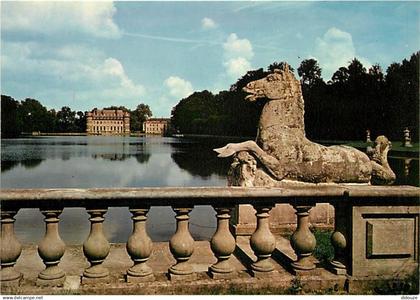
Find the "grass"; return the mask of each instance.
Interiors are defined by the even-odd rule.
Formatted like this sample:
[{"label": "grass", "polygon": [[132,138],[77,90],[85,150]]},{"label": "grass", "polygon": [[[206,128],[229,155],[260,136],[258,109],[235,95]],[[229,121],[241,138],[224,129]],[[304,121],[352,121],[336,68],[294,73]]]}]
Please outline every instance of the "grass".
[{"label": "grass", "polygon": [[[368,146],[372,146],[374,145],[373,141],[372,143],[367,143],[364,141],[350,141],[330,140],[322,140],[317,142],[328,145],[346,145],[361,149],[365,149]],[[419,152],[420,143],[412,141],[412,143],[413,147],[407,148],[409,147],[403,147],[402,145],[402,141],[391,141],[392,145],[391,151],[404,152]]]},{"label": "grass", "polygon": [[[419,295],[419,272],[414,272],[414,273],[403,278],[388,279],[376,284],[373,290],[374,295]],[[317,244],[313,254],[320,262],[323,265],[332,260],[334,256],[334,249],[330,242],[330,238],[333,232],[330,230],[317,230],[312,231],[315,236]],[[293,292],[295,291],[299,293],[297,282],[294,282],[289,289]],[[336,294],[336,291],[332,290],[325,290],[321,291],[317,291],[321,294]],[[315,294],[319,294],[316,291]]]},{"label": "grass", "polygon": [[332,245],[331,246],[330,238],[333,232],[334,231],[328,230],[314,230],[313,234],[315,235],[316,241],[316,247],[313,253],[314,257],[318,259],[322,265],[332,260],[334,256],[334,249]]},{"label": "grass", "polygon": [[374,288],[374,293],[377,295],[419,295],[419,274],[420,273],[416,272],[411,275],[404,278],[396,278],[393,280],[385,280],[379,284]]}]

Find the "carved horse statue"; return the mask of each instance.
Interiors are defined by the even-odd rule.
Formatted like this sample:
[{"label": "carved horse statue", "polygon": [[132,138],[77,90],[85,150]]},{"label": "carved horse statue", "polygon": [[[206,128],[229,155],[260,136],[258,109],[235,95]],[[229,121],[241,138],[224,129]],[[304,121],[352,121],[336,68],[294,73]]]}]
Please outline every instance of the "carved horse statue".
[{"label": "carved horse statue", "polygon": [[286,63],[284,70],[276,70],[264,78],[248,83],[243,90],[249,94],[245,99],[251,101],[255,101],[260,98],[266,99],[259,121],[258,130],[256,141],[247,141],[240,143],[231,143],[222,148],[214,149],[222,157],[234,156],[234,161],[231,166],[228,177],[229,185],[250,186],[282,186],[278,183],[284,180],[288,181],[318,183],[358,183],[391,184],[396,178],[387,161],[387,154],[390,149],[391,144],[385,136],[380,136],[375,140],[376,144],[371,154],[371,158],[366,154],[352,147],[346,146],[333,146],[327,147],[308,140],[305,135],[304,120],[304,103],[300,83],[294,76]]}]

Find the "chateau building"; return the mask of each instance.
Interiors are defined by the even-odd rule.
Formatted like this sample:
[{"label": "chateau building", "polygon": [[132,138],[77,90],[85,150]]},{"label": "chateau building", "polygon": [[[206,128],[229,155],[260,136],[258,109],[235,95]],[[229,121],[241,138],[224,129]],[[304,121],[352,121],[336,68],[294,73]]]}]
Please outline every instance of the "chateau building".
[{"label": "chateau building", "polygon": [[143,123],[143,129],[146,134],[157,134],[162,135],[166,133],[169,129],[170,125],[170,119],[168,118],[150,118]]},{"label": "chateau building", "polygon": [[130,135],[130,114],[121,110],[101,110],[95,109],[87,113],[87,135]]}]

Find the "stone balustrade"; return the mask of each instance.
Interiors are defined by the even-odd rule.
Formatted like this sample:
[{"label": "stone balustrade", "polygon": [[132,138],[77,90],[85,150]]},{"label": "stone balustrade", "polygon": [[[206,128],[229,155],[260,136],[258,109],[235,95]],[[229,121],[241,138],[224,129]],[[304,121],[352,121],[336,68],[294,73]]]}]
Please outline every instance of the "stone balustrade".
[{"label": "stone balustrade", "polygon": [[[110,244],[104,235],[102,227],[108,207],[127,207],[132,215],[133,231],[126,244],[126,251],[134,264],[127,269],[124,280],[128,284],[156,281],[157,273],[147,264],[152,253],[153,243],[146,231],[147,214],[151,206],[171,206],[176,214],[176,231],[169,242],[169,248],[176,262],[166,271],[169,281],[191,281],[196,279],[197,272],[189,261],[194,251],[194,241],[189,231],[189,215],[196,205],[210,205],[216,210],[217,228],[210,242],[210,247],[217,261],[208,266],[208,276],[214,280],[229,280],[237,278],[237,271],[231,261],[238,243],[229,228],[232,211],[237,205],[250,204],[255,208],[257,221],[255,231],[248,240],[255,257],[247,267],[251,277],[264,278],[276,276],[276,264],[281,265],[292,274],[302,276],[306,274],[314,275],[320,267],[312,257],[317,242],[310,229],[309,216],[312,208],[318,203],[329,203],[335,207],[335,228],[330,240],[335,250],[335,256],[325,268],[332,274],[356,280],[362,277],[392,276],[397,273],[409,274],[419,267],[419,205],[420,189],[408,186],[388,187],[353,185],[321,185],[284,188],[243,188],[239,187],[213,188],[140,188],[108,189],[22,189],[4,190],[0,191],[1,209],[1,287],[17,287],[25,276],[14,267],[22,252],[22,247],[14,233],[14,217],[21,208],[38,208],[45,217],[45,235],[38,246],[38,252],[46,268],[39,273],[36,285],[58,287],[63,285],[67,274],[59,266],[61,259],[65,253],[66,247],[59,235],[59,217],[63,210],[70,207],[84,207],[90,216],[90,233],[83,245],[83,253],[89,265],[81,275],[80,281],[82,285],[110,283],[110,271],[103,265],[110,252]],[[286,259],[273,259],[272,254],[280,249],[276,246],[276,239],[270,231],[269,217],[271,208],[280,203],[290,203],[296,210],[297,228],[290,238],[290,244],[295,256],[285,253],[277,255]]]}]

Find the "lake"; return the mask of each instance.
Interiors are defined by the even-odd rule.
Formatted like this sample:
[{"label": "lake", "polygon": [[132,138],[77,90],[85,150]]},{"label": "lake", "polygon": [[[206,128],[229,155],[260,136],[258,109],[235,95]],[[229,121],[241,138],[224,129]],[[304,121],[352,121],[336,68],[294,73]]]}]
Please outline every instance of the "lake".
[{"label": "lake", "polygon": [[[230,159],[219,159],[211,149],[226,145],[226,140],[206,139],[197,140],[182,138],[156,137],[71,136],[73,137],[36,137],[1,140],[1,188],[88,188],[176,186],[180,187],[195,186],[225,186]],[[89,216],[83,208],[65,208],[60,217],[60,234],[66,244],[82,244],[89,233],[90,224],[88,220]],[[37,243],[43,238],[45,225],[42,213],[34,209],[21,209],[16,217],[15,229],[18,239],[24,243]],[[174,213],[170,207],[152,207],[148,215],[147,230],[153,241],[168,241],[176,230]],[[110,208],[105,216],[104,232],[110,242],[126,242],[132,230],[131,215],[127,208]],[[216,223],[214,210],[209,206],[197,206],[191,213],[190,231],[195,240],[209,240],[215,231]],[[403,158],[390,156],[390,165],[397,174],[397,184],[419,185],[419,158]]]}]

